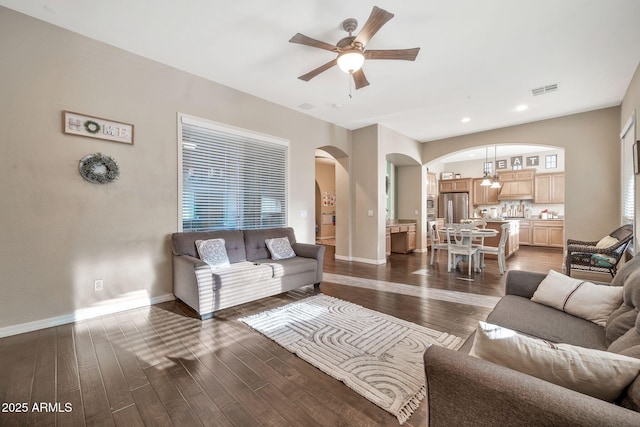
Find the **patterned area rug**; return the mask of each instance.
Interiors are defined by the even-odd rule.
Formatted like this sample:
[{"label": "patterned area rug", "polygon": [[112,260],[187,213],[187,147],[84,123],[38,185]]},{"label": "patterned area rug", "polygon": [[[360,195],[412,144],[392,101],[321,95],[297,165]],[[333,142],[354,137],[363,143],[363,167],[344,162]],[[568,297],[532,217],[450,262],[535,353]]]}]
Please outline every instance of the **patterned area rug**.
[{"label": "patterned area rug", "polygon": [[456,350],[464,343],[461,338],[424,327],[338,299],[324,295],[317,295],[274,309],[239,319],[285,348],[329,375],[339,380],[369,400],[397,417],[402,425],[418,407],[425,395],[423,353],[430,344],[438,345]]}]

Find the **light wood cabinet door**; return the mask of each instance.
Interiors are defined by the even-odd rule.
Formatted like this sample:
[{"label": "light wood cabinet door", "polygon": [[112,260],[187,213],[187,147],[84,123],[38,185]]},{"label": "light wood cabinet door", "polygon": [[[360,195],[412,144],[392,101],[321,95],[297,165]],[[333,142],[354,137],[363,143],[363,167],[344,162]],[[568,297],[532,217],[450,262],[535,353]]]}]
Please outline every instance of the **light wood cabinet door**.
[{"label": "light wood cabinet door", "polygon": [[486,192],[484,187],[480,185],[483,179],[473,179],[473,205],[481,205],[488,204],[486,200]]},{"label": "light wood cabinet door", "polygon": [[552,247],[563,247],[564,245],[564,228],[549,227],[549,246]]},{"label": "light wood cabinet door", "polygon": [[528,221],[521,221],[520,224],[519,234],[520,238],[519,239],[519,243],[522,245],[530,245],[532,244],[531,233],[531,223]]},{"label": "light wood cabinet door", "polygon": [[535,203],[544,203],[559,204],[565,202],[564,191],[565,193],[565,177],[563,173],[556,174],[552,174],[536,175],[535,180]]},{"label": "light wood cabinet door", "polygon": [[499,204],[499,200],[498,197],[500,188],[483,187],[486,189],[486,193],[485,200],[486,204],[489,205]]},{"label": "light wood cabinet door", "polygon": [[563,174],[551,175],[550,186],[551,193],[550,197],[551,203],[564,203],[565,199],[564,195],[565,193],[565,175]]},{"label": "light wood cabinet door", "polygon": [[550,191],[551,187],[550,183],[552,178],[548,175],[540,175],[535,177],[535,193],[534,195],[535,203],[550,203],[551,197]]},{"label": "light wood cabinet door", "polygon": [[559,220],[548,220],[546,221],[533,221],[532,230],[532,244],[535,246],[560,247],[564,247],[564,222]]},{"label": "light wood cabinet door", "polygon": [[439,186],[440,188],[440,192],[470,192],[472,189],[472,179],[456,179],[452,180],[440,180]]},{"label": "light wood cabinet door", "polygon": [[549,246],[549,229],[546,227],[534,226],[532,234],[532,242],[534,246]]},{"label": "light wood cabinet door", "polygon": [[427,172],[427,195],[434,196],[438,195],[438,183],[437,178],[435,173],[433,173],[429,172],[428,174]]}]

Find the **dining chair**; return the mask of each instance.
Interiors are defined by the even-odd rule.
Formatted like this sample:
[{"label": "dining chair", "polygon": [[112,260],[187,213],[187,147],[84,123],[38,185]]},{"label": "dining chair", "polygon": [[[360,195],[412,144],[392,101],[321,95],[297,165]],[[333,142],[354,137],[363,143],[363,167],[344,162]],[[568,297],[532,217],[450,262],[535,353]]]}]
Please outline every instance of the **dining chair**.
[{"label": "dining chair", "polygon": [[501,225],[501,237],[497,247],[483,245],[482,247],[478,248],[480,256],[480,263],[484,268],[484,254],[490,254],[497,255],[500,274],[504,274],[506,270],[506,259],[505,254],[506,242],[509,235],[510,223],[506,223]]},{"label": "dining chair", "polygon": [[440,252],[441,249],[448,249],[448,245],[440,236],[436,221],[431,226],[430,232],[431,246],[431,252],[430,265],[433,265],[434,261],[434,256],[437,250],[437,255],[436,262],[439,262]]},{"label": "dining chair", "polygon": [[458,227],[446,227],[448,258],[448,272],[450,272],[452,265],[455,270],[456,258],[458,256],[464,256],[468,257],[468,275],[471,276],[471,265],[473,261],[477,267],[478,259],[477,260],[478,248],[473,246],[471,236],[471,231]]}]

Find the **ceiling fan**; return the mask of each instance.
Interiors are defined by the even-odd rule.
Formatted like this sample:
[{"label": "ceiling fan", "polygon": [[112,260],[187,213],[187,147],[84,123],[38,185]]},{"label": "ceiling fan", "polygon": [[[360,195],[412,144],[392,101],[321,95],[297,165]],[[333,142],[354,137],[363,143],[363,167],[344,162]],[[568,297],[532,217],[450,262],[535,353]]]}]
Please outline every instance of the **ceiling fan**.
[{"label": "ceiling fan", "polygon": [[370,39],[395,15],[385,10],[374,6],[372,12],[357,36],[352,35],[358,24],[357,19],[349,18],[342,22],[342,28],[350,35],[339,40],[335,46],[309,37],[299,33],[292,37],[289,42],[327,50],[338,54],[335,59],[297,78],[308,81],[337,64],[343,71],[352,75],[357,89],[370,85],[362,69],[364,59],[408,60],[413,62],[421,48],[381,50],[367,50],[366,46]]}]

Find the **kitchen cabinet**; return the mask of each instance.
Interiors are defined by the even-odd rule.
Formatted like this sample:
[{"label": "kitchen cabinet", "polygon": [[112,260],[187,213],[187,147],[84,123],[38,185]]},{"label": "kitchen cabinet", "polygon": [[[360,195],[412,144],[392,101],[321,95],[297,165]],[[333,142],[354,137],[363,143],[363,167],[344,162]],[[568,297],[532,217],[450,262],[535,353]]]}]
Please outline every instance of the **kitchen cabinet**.
[{"label": "kitchen cabinet", "polygon": [[519,245],[532,245],[532,239],[531,232],[532,228],[531,225],[531,221],[527,220],[520,220],[519,229]]},{"label": "kitchen cabinet", "polygon": [[525,169],[521,170],[507,172],[502,172],[498,173],[500,181],[508,181],[529,180],[533,180],[535,175],[535,169]]},{"label": "kitchen cabinet", "polygon": [[439,182],[439,189],[440,193],[463,192],[471,192],[472,188],[472,179],[463,179],[441,180]]},{"label": "kitchen cabinet", "polygon": [[416,223],[403,223],[401,222],[388,225],[387,228],[387,254],[394,253],[406,253],[414,251],[416,248]]},{"label": "kitchen cabinet", "polygon": [[557,247],[561,248],[564,247],[564,220],[532,220],[532,244],[535,246]]},{"label": "kitchen cabinet", "polygon": [[499,204],[498,196],[499,192],[499,188],[492,188],[488,186],[482,186],[480,185],[483,179],[473,179],[473,205],[494,205]]},{"label": "kitchen cabinet", "polygon": [[564,194],[565,190],[565,178],[564,173],[551,173],[549,174],[539,174],[535,176],[535,198],[534,196],[535,203],[556,204],[560,204],[565,202]]},{"label": "kitchen cabinet", "polygon": [[432,196],[437,196],[438,192],[438,182],[437,177],[435,173],[428,172],[427,174],[426,191],[427,189],[426,194]]},{"label": "kitchen cabinet", "polygon": [[501,188],[498,196],[499,200],[516,200],[533,199],[534,195],[534,182],[535,170],[531,169],[529,170],[523,170],[499,173],[499,179],[502,187]]}]

